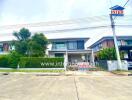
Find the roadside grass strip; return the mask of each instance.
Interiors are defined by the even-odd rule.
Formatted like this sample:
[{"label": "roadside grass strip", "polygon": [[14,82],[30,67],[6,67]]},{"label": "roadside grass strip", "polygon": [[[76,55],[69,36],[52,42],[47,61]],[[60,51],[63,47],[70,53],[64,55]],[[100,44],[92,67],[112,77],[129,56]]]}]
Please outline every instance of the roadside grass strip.
[{"label": "roadside grass strip", "polygon": [[61,73],[65,71],[63,70],[30,70],[22,69],[16,70],[18,69],[0,69],[0,72],[30,72],[28,73],[33,72],[37,72],[50,73]]}]

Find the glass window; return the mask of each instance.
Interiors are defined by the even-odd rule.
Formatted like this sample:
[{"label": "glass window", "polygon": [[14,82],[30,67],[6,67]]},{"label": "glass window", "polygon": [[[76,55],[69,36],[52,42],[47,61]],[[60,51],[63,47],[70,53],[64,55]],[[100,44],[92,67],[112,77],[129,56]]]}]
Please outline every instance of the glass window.
[{"label": "glass window", "polygon": [[53,43],[53,49],[56,50],[66,50],[66,43],[64,42],[56,42],[58,43]]},{"label": "glass window", "polygon": [[75,41],[69,41],[68,44],[68,48],[69,50],[73,50],[77,49],[77,42]]},{"label": "glass window", "polygon": [[84,49],[84,40],[79,40],[81,41],[77,41],[77,49]]},{"label": "glass window", "polygon": [[60,53],[55,53],[55,57],[64,57],[64,54]]},{"label": "glass window", "polygon": [[121,44],[121,41],[117,41],[118,46],[122,45]]},{"label": "glass window", "polygon": [[0,46],[0,52],[4,51],[3,50],[3,47]]},{"label": "glass window", "polygon": [[128,40],[126,41],[128,45],[132,45],[132,41],[130,40]]},{"label": "glass window", "polygon": [[3,52],[3,43],[0,43],[0,52]]}]

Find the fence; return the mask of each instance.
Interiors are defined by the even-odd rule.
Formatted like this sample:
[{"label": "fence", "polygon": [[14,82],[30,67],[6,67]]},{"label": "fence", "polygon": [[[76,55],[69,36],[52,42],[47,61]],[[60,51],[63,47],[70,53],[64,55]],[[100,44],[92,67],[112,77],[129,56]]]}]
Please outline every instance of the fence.
[{"label": "fence", "polygon": [[[110,71],[119,69],[118,66],[118,64],[116,60],[107,60],[109,61],[105,60],[99,60],[95,62],[96,66],[98,66],[106,70]],[[122,61],[122,68],[119,70],[129,70],[130,64],[131,66],[132,68],[132,63],[127,64],[129,63],[126,61]]]}]

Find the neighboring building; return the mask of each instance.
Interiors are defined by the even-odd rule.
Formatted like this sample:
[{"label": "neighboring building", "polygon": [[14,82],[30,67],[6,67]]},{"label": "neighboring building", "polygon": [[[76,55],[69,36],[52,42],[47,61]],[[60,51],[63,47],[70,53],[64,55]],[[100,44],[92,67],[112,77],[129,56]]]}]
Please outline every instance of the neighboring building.
[{"label": "neighboring building", "polygon": [[63,57],[68,60],[66,61],[70,63],[85,62],[89,62],[90,64],[94,64],[94,59],[92,55],[92,50],[90,49],[86,49],[86,45],[85,47],[86,42],[90,39],[88,38],[61,38],[57,39],[50,39],[51,45],[48,47],[50,47],[48,51],[49,58],[50,57]]},{"label": "neighboring building", "polygon": [[[132,36],[117,36],[117,41],[120,51],[125,51],[126,54],[124,55],[124,59],[131,60],[132,60]],[[108,37],[104,37],[99,40],[90,46],[91,49],[93,49],[93,51],[95,54],[99,51],[105,48],[109,48],[114,47],[114,41],[112,36],[106,36]]]},{"label": "neighboring building", "polygon": [[0,54],[7,54],[10,50],[9,42],[5,41],[2,42],[1,40],[0,45]]}]

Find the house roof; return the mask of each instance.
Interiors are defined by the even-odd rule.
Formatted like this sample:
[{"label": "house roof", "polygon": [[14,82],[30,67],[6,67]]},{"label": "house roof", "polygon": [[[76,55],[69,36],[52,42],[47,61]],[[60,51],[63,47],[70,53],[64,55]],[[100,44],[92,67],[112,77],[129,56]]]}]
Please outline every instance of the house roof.
[{"label": "house roof", "polygon": [[69,37],[67,38],[61,38],[49,39],[51,41],[55,41],[60,40],[58,41],[63,40],[63,41],[70,40],[88,40],[90,39],[85,37],[81,37],[73,38]]},{"label": "house roof", "polygon": [[[88,47],[92,48],[96,46],[102,42],[106,40],[113,40],[113,36],[105,36],[107,37],[103,37],[94,43],[90,46]],[[117,40],[132,40],[132,36],[117,36]]]},{"label": "house roof", "polygon": [[124,7],[122,7],[118,5],[112,7],[109,9],[114,10],[124,10]]}]

